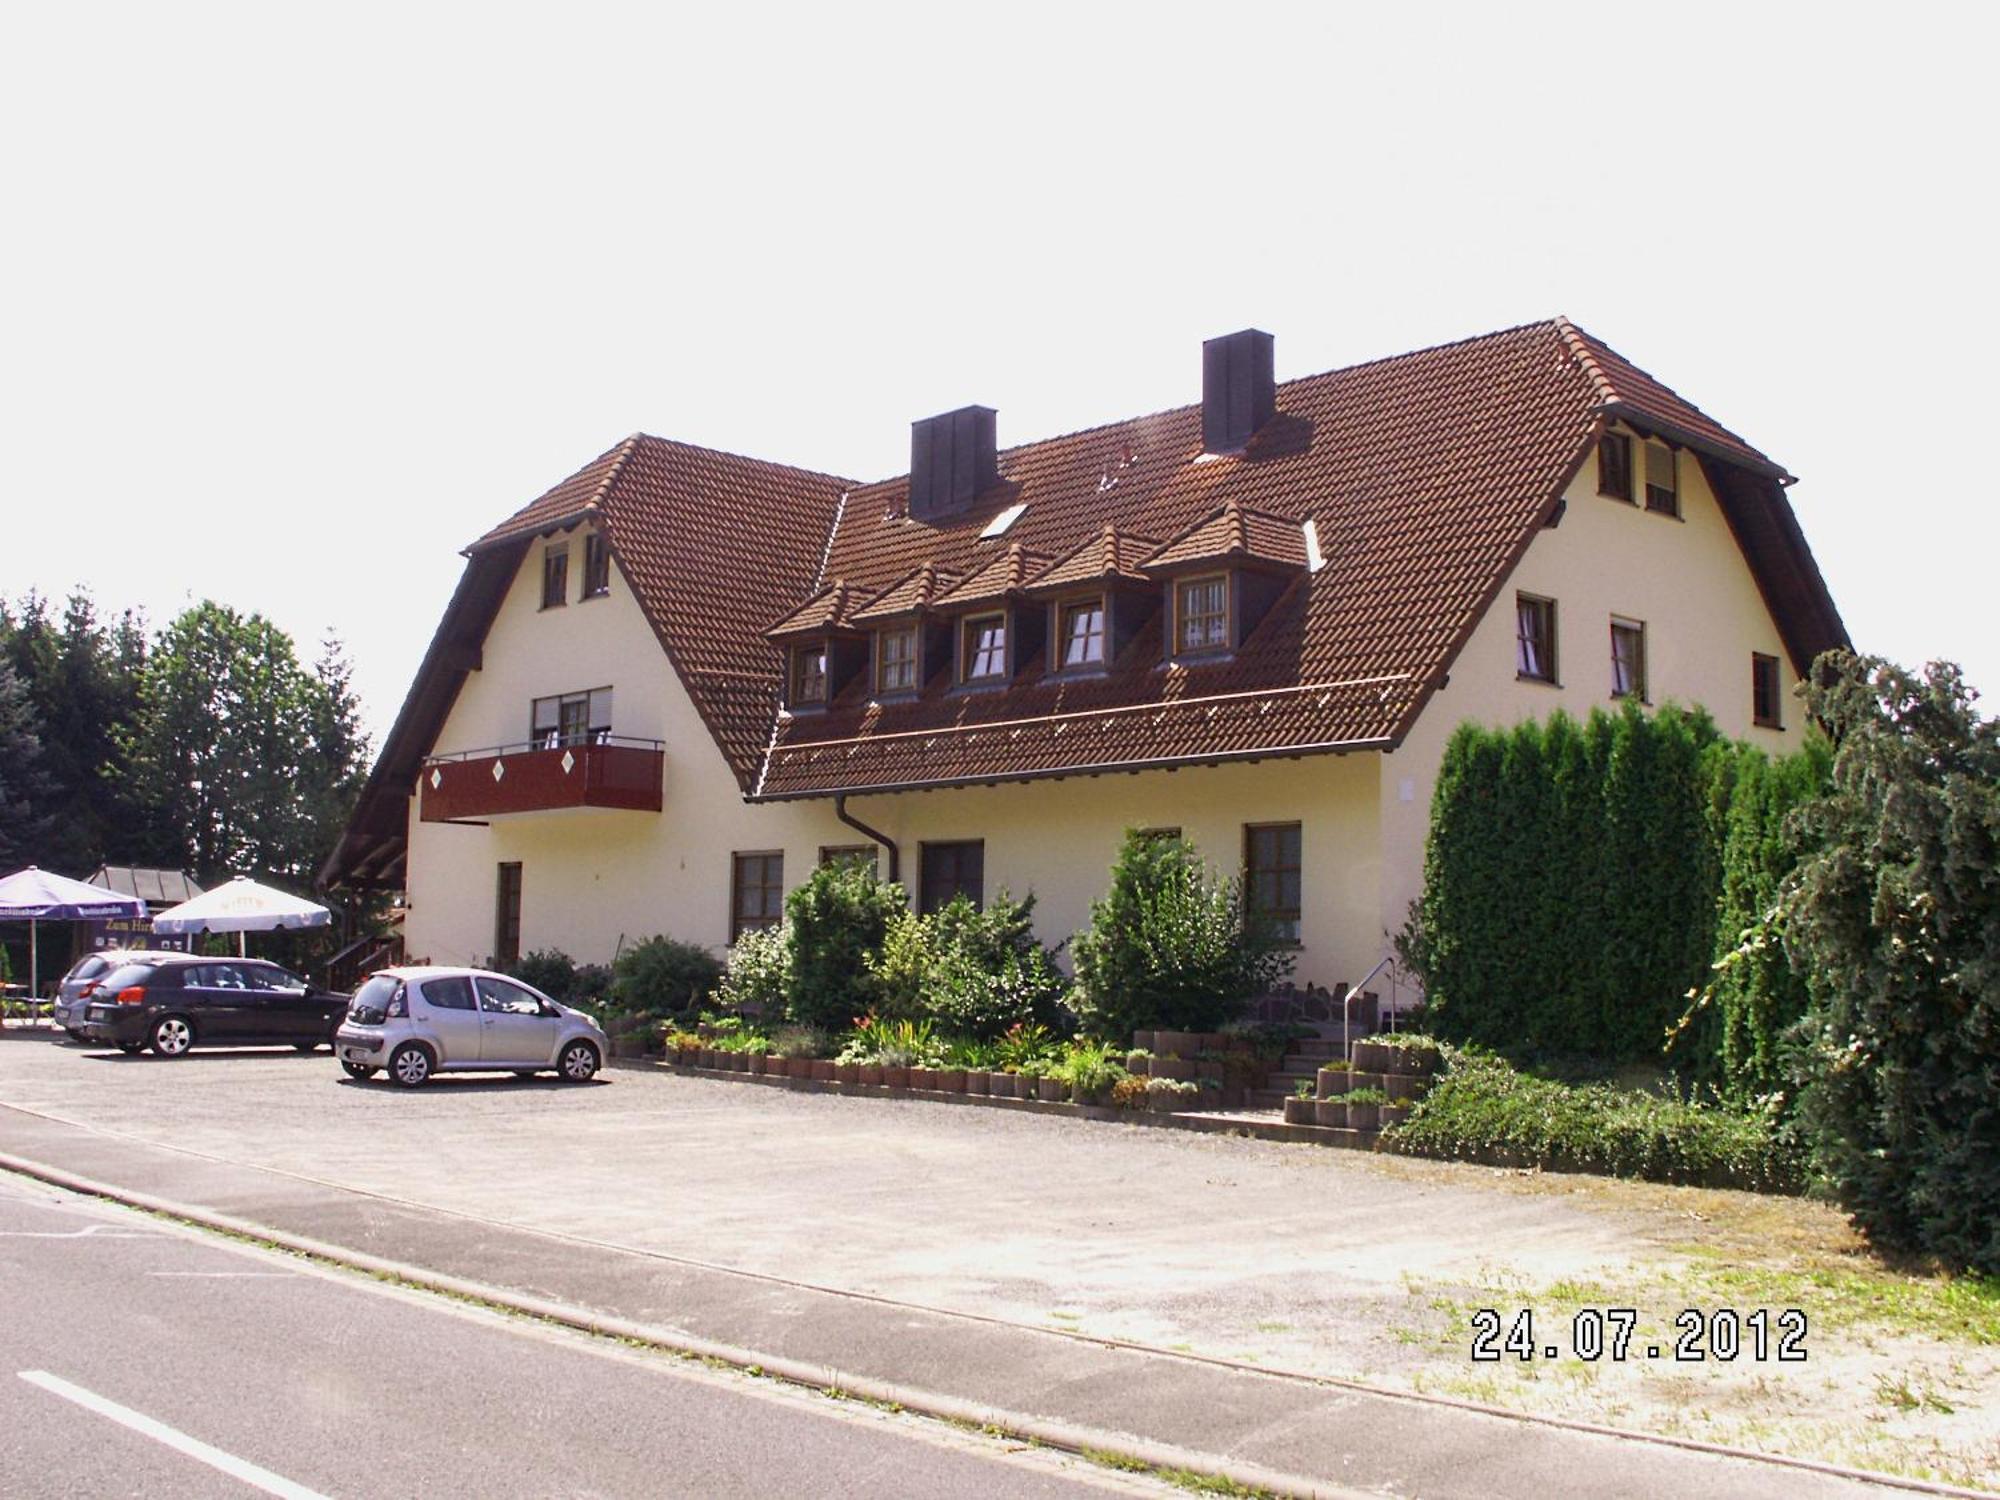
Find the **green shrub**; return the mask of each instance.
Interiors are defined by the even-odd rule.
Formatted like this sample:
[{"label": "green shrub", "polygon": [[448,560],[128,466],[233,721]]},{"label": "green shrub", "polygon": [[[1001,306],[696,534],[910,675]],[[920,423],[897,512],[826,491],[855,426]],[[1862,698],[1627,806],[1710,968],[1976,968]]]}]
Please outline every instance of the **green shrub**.
[{"label": "green shrub", "polygon": [[567,953],[556,949],[530,951],[505,968],[504,972],[561,1003],[568,1003],[576,993],[577,966]]},{"label": "green shrub", "polygon": [[1656,1181],[1796,1192],[1803,1184],[1803,1165],[1797,1153],[1776,1139],[1766,1116],[1700,1103],[1680,1095],[1555,1082],[1518,1071],[1497,1057],[1457,1051],[1429,1092],[1387,1139],[1407,1154],[1643,1178]]},{"label": "green shrub", "polygon": [[786,922],[791,974],[785,1014],[795,1023],[842,1031],[874,1008],[878,983],[868,965],[869,958],[879,953],[892,923],[907,911],[907,897],[901,885],[880,881],[872,867],[846,860],[820,866],[786,898]]},{"label": "green shrub", "polygon": [[1800,1028],[1801,1119],[1816,1164],[1862,1231],[1882,1245],[1926,1253],[1989,1274],[2000,1273],[2000,720],[1981,718],[1956,666],[1933,662],[1920,677],[1882,661],[1840,652],[1816,662],[1807,704],[1836,744],[1831,793],[1799,814],[1812,855],[1800,866],[1783,901],[1785,946],[1812,989],[1812,1009]]},{"label": "green shrub", "polygon": [[929,1017],[951,1032],[991,1038],[1022,1022],[1053,1022],[1066,984],[1050,953],[1035,940],[1032,927],[1033,895],[1017,903],[1003,890],[982,910],[961,894],[929,916],[900,912],[892,921],[878,953],[868,956],[869,968],[878,985],[876,1003],[881,1013],[914,1018]]},{"label": "green shrub", "polygon": [[792,959],[789,935],[783,924],[743,932],[730,951],[723,976],[713,995],[717,1006],[732,1012],[763,1017],[779,1017],[786,1013],[792,978]]},{"label": "green shrub", "polygon": [[1295,960],[1270,924],[1246,910],[1237,881],[1214,879],[1186,839],[1157,837],[1128,829],[1105,897],[1092,905],[1090,926],[1076,935],[1072,947],[1076,983],[1068,1001],[1086,1032],[1112,1040],[1127,1040],[1138,1029],[1213,1031],[1239,1018],[1250,1000],[1289,973]]},{"label": "green shrub", "polygon": [[827,1032],[813,1027],[792,1025],[780,1028],[773,1034],[771,1050],[776,1056],[786,1059],[817,1059],[827,1055],[831,1047],[831,1039]]},{"label": "green shrub", "polygon": [[1120,1060],[1121,1055],[1110,1043],[1076,1040],[1065,1044],[1051,1069],[1051,1074],[1068,1084],[1073,1098],[1080,1102],[1100,1102],[1108,1098],[1112,1087],[1128,1075]]},{"label": "green shrub", "polygon": [[611,997],[622,1010],[638,1015],[662,1017],[690,1012],[713,990],[722,975],[722,966],[704,947],[661,935],[652,937],[622,951],[612,968]]},{"label": "green shrub", "polygon": [[574,1003],[582,1004],[602,1001],[610,995],[614,979],[613,969],[608,965],[590,963],[576,965],[571,988],[571,998]]}]

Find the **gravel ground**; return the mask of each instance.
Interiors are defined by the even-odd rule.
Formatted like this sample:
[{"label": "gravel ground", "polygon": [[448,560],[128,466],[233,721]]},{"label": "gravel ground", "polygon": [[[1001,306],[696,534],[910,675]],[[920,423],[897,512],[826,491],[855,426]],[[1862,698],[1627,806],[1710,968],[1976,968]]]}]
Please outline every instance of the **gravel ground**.
[{"label": "gravel ground", "polygon": [[[416,1094],[345,1080],[328,1054],[210,1053],[167,1063],[52,1044],[14,1032],[0,1048],[0,1101],[99,1129],[499,1221],[930,1306],[1604,1421],[1974,1483],[2000,1480],[2000,1362],[1989,1336],[1932,1315],[1938,1283],[1897,1278],[1865,1257],[1836,1214],[1802,1201],[1505,1171],[969,1107],[847,1098],[620,1068],[589,1089],[507,1079],[442,1078]],[[1666,1336],[1680,1307],[1804,1306],[1813,1321],[1808,1363],[1583,1364],[1569,1354],[1569,1319],[1579,1305],[1638,1307],[1642,1337]],[[1472,1364],[1468,1318],[1479,1307],[1538,1309],[1537,1337],[1564,1347],[1556,1362]],[[1908,1307],[1870,1314],[1875,1277]]]}]

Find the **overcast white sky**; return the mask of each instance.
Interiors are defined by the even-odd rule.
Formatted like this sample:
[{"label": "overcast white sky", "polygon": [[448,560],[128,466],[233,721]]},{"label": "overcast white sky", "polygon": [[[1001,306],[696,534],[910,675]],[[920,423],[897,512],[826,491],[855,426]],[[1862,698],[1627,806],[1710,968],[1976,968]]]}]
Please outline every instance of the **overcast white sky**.
[{"label": "overcast white sky", "polygon": [[975,400],[998,408],[1002,445],[1197,399],[1200,339],[1253,324],[1274,332],[1281,379],[1565,312],[1802,476],[1791,497],[1858,646],[1912,662],[1947,655],[2000,694],[1990,425],[1995,389],[1993,13],[1988,7],[1026,5],[867,8],[183,4],[10,6],[0,24],[5,234],[0,234],[0,595],[90,585],[103,606],[142,605],[156,624],[203,595],[270,615],[311,651],[328,627],[345,639],[377,738],[392,719],[475,535],[635,429],[870,479],[906,469],[909,420]]}]

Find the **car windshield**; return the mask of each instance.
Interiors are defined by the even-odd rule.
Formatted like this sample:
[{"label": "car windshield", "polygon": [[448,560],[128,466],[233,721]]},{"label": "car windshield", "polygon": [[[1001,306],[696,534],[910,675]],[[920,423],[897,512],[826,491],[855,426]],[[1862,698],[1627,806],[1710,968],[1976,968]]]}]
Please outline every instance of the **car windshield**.
[{"label": "car windshield", "polygon": [[113,994],[122,989],[145,984],[156,973],[156,966],[151,964],[127,963],[114,968],[100,981],[98,991]]},{"label": "car windshield", "polygon": [[403,981],[392,976],[378,975],[367,980],[351,1001],[347,1013],[349,1020],[362,1024],[379,1024],[387,1018],[389,1008],[403,992]]}]

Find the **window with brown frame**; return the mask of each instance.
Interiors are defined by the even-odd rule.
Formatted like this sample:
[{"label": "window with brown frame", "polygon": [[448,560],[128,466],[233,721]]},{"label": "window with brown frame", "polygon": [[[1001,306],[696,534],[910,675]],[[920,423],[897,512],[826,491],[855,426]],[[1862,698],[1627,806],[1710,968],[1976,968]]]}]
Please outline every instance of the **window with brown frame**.
[{"label": "window with brown frame", "polygon": [[1061,667],[1066,670],[1101,665],[1105,663],[1107,611],[1104,598],[1097,598],[1063,604],[1059,612],[1059,637],[1062,643]]},{"label": "window with brown frame", "polygon": [[511,965],[519,961],[522,912],[522,864],[518,862],[502,862],[497,865],[496,910],[493,963],[497,966]]},{"label": "window with brown frame", "polygon": [[1662,444],[1649,442],[1645,448],[1646,471],[1646,509],[1652,512],[1675,516],[1680,514],[1677,479],[1677,451]]},{"label": "window with brown frame", "polygon": [[1212,575],[1180,581],[1175,589],[1175,638],[1177,653],[1188,654],[1223,650],[1229,647],[1229,583],[1226,575]]},{"label": "window with brown frame", "polygon": [[1612,697],[1633,697],[1647,702],[1645,626],[1640,622],[1613,617],[1610,624],[1612,680]]},{"label": "window with brown frame", "polygon": [[913,691],[916,686],[916,663],[917,633],[914,626],[878,631],[876,657],[876,692],[882,694]]},{"label": "window with brown frame", "polygon": [[1598,494],[1630,502],[1633,498],[1631,438],[1623,433],[1607,432],[1600,439],[1598,454]]},{"label": "window with brown frame", "polygon": [[545,549],[541,603],[543,610],[566,605],[569,546],[565,543]]},{"label": "window with brown frame", "polygon": [[1556,606],[1554,601],[1525,594],[1517,594],[1517,674],[1520,679],[1557,683],[1556,628]]},{"label": "window with brown frame", "polygon": [[960,894],[969,898],[974,906],[983,906],[983,840],[925,843],[920,848],[920,914],[930,914],[940,910]]},{"label": "window with brown frame", "polygon": [[968,683],[1004,679],[1007,674],[1007,627],[1004,613],[969,617],[962,627],[961,681]]},{"label": "window with brown frame", "polygon": [[1281,941],[1296,944],[1300,939],[1302,852],[1302,827],[1297,823],[1245,826],[1245,897],[1252,911],[1271,921]]},{"label": "window with brown frame", "polygon": [[745,931],[765,929],[777,925],[783,914],[783,852],[754,852],[732,854],[732,895],[730,940],[733,944]]},{"label": "window with brown frame", "polygon": [[825,703],[826,695],[826,648],[823,642],[794,648],[791,687],[791,702],[796,705]]},{"label": "window with brown frame", "polygon": [[607,595],[609,591],[610,561],[607,537],[599,531],[586,534],[584,545],[584,569],[582,597],[588,599]]},{"label": "window with brown frame", "polygon": [[1781,698],[1780,663],[1777,657],[1753,652],[1753,720],[1758,727],[1782,728],[1780,702]]},{"label": "window with brown frame", "polygon": [[611,733],[614,695],[610,686],[531,700],[531,741],[538,748],[551,749],[565,745],[579,745],[606,738]]},{"label": "window with brown frame", "polygon": [[872,843],[859,845],[821,846],[818,852],[819,864],[823,866],[836,865],[854,865],[874,872],[878,865],[878,847]]}]

